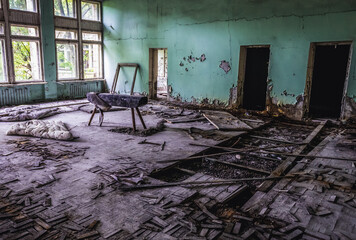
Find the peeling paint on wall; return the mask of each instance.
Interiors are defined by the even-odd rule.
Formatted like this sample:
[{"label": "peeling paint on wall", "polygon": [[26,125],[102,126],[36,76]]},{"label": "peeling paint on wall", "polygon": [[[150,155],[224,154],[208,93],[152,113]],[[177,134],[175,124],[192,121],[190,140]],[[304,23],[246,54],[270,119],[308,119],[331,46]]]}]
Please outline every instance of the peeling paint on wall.
[{"label": "peeling paint on wall", "polygon": [[356,96],[351,97],[347,96],[346,95],[345,102],[344,116],[344,119],[350,119],[348,118],[356,119]]},{"label": "peeling paint on wall", "polygon": [[219,67],[224,70],[226,74],[231,70],[231,68],[230,63],[225,60],[224,60],[220,63]]}]

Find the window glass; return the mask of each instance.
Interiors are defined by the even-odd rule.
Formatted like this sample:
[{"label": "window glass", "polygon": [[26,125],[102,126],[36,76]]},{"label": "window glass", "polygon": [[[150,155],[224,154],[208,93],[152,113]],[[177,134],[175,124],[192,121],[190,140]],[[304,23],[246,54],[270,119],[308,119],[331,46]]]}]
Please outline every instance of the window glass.
[{"label": "window glass", "polygon": [[3,35],[4,33],[4,24],[2,23],[0,23],[0,35]]},{"label": "window glass", "polygon": [[85,41],[101,41],[101,33],[85,32],[83,32],[82,35],[82,39]]},{"label": "window glass", "polygon": [[60,16],[65,17],[75,18],[75,0],[54,0],[54,12],[56,16]]},{"label": "window glass", "polygon": [[12,25],[11,28],[11,34],[14,35],[21,36],[25,36],[38,37],[38,28],[36,27],[32,27],[18,26]]},{"label": "window glass", "polygon": [[86,79],[101,78],[102,76],[102,67],[101,44],[83,44],[83,56],[84,74],[84,78]]},{"label": "window glass", "polygon": [[93,2],[81,1],[81,5],[82,19],[85,20],[100,21],[100,3]]},{"label": "window glass", "polygon": [[0,40],[0,82],[7,82],[7,81],[5,73],[5,69],[6,69],[4,65],[5,61],[5,55],[4,40]]},{"label": "window glass", "polygon": [[36,80],[41,80],[40,71],[41,68],[39,52],[39,41],[28,41],[12,40],[13,52],[14,62],[15,76],[15,80],[18,81],[31,80],[29,81]]},{"label": "window glass", "polygon": [[9,7],[10,9],[26,11],[36,12],[37,11],[36,6],[36,0],[9,0]]},{"label": "window glass", "polygon": [[62,39],[77,40],[77,32],[75,31],[59,30],[55,30],[55,38],[58,39]]},{"label": "window glass", "polygon": [[78,61],[77,56],[77,44],[58,43],[57,46],[57,63],[58,79],[74,79],[78,78],[78,74],[77,65]]}]

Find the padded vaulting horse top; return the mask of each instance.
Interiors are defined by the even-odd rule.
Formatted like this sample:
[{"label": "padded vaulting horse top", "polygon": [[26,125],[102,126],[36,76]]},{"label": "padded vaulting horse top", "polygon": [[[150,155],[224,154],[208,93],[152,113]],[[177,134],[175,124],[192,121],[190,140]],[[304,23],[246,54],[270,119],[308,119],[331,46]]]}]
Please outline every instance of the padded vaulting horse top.
[{"label": "padded vaulting horse top", "polygon": [[131,95],[117,94],[103,93],[97,94],[92,92],[87,94],[87,98],[90,102],[104,110],[109,107],[114,106],[124,107],[129,108],[136,108],[147,104],[149,99],[145,96],[139,95]]}]

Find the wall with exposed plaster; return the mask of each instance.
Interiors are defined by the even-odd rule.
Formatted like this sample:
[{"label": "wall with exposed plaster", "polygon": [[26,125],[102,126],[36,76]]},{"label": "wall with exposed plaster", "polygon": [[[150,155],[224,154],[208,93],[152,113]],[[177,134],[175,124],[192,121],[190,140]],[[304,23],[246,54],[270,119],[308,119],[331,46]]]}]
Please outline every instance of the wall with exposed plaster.
[{"label": "wall with exposed plaster", "polygon": [[[237,1],[219,0],[206,0],[202,1],[192,0],[171,1],[161,0],[107,0],[103,2],[105,68],[106,78],[109,82],[113,79],[116,62],[132,62],[139,63],[141,67],[135,91],[148,93],[149,48],[168,48],[168,83],[172,88],[172,96],[183,101],[191,101],[228,104],[230,96],[237,84],[240,45],[271,45],[271,52],[269,76],[269,102],[274,105],[270,109],[278,109],[293,117],[298,118],[302,116],[303,97],[306,79],[308,57],[310,42],[335,41],[353,41],[356,37],[356,29],[353,24],[356,20],[356,2],[352,0],[337,1],[311,0],[313,1],[295,0],[241,0]],[[353,61],[352,61],[347,93],[352,102],[356,100],[356,77],[355,48]],[[119,88],[120,92],[128,92],[131,81],[130,69],[121,76]],[[200,58],[204,53],[205,61],[190,58]]]}]

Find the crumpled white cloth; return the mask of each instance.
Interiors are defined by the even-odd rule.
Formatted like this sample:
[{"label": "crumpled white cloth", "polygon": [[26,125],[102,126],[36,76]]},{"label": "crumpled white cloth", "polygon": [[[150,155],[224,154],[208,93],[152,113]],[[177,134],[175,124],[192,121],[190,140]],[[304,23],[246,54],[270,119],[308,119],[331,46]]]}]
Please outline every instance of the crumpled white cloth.
[{"label": "crumpled white cloth", "polygon": [[34,120],[24,122],[13,125],[7,132],[7,135],[11,135],[32,136],[42,138],[54,139],[59,140],[72,140],[73,136],[72,135],[63,122],[59,121],[48,121]]}]

